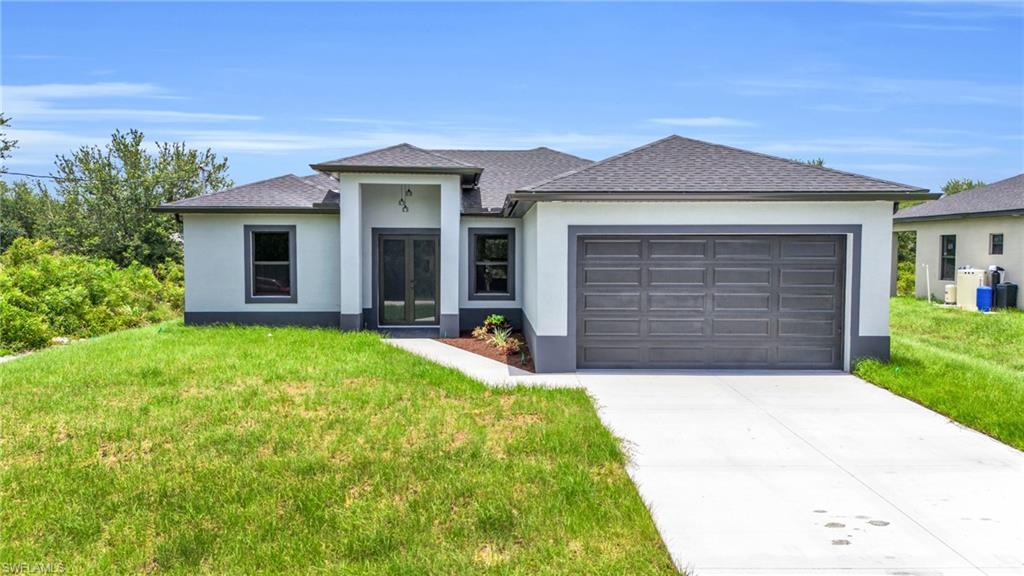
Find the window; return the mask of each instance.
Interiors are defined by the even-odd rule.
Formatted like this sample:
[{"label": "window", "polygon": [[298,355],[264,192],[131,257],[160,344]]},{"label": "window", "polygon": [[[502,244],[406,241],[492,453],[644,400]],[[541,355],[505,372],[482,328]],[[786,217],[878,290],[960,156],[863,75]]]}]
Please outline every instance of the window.
[{"label": "window", "polygon": [[940,275],[940,280],[955,280],[956,235],[941,235],[941,242]]},{"label": "window", "polygon": [[297,301],[296,295],[295,226],[244,226],[245,234],[245,298],[247,303],[293,303]]},{"label": "window", "polygon": [[511,228],[502,228],[498,229],[469,229],[469,257],[470,263],[469,284],[469,299],[474,300],[515,300],[514,285],[515,280],[514,265],[515,230]]},{"label": "window", "polygon": [[989,255],[1002,255],[1003,253],[1004,235],[1001,233],[997,234],[990,234],[990,246]]}]

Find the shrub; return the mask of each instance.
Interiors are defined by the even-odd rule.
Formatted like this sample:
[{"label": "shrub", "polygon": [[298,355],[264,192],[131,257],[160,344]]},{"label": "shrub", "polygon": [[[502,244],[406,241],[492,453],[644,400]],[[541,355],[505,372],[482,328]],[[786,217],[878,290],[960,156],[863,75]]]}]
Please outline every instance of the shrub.
[{"label": "shrub", "polygon": [[162,266],[160,280],[150,269],[135,263],[121,270],[110,260],[58,253],[51,241],[18,238],[0,257],[0,347],[16,351],[43,347],[54,337],[87,337],[167,319],[180,307],[181,274],[174,265]]},{"label": "shrub", "polygon": [[489,314],[484,321],[484,328],[492,332],[497,329],[510,327],[507,320],[503,315],[497,314]]},{"label": "shrub", "polygon": [[915,262],[912,260],[898,263],[897,272],[897,295],[915,295]]}]

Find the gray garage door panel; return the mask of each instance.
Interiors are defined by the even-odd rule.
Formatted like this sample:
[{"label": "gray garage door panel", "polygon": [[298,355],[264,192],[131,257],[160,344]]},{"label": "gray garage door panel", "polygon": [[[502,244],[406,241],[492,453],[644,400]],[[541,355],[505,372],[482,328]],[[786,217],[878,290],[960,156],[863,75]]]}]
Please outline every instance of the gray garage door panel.
[{"label": "gray garage door panel", "polygon": [[826,369],[841,368],[843,335],[845,236],[580,236],[578,242],[576,317],[578,367],[585,368],[787,368]]}]

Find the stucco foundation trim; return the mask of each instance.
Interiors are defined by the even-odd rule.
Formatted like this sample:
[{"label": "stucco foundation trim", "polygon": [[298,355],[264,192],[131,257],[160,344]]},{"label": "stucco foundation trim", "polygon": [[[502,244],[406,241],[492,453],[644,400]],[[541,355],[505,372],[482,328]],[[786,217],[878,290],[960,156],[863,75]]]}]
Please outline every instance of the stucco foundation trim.
[{"label": "stucco foundation trim", "polygon": [[571,372],[576,371],[575,337],[561,336],[541,336],[537,335],[527,315],[523,314],[523,333],[534,361],[536,373],[548,373]]},{"label": "stucco foundation trim", "polygon": [[335,311],[258,311],[190,312],[186,311],[184,315],[185,325],[200,325],[223,324],[281,326],[324,327],[339,328],[339,313]]},{"label": "stucco foundation trim", "polygon": [[498,314],[504,316],[514,329],[523,330],[523,316],[521,308],[501,308],[497,307],[479,308],[460,308],[459,322],[461,331],[469,331],[478,326],[482,325],[485,318],[492,314]]}]

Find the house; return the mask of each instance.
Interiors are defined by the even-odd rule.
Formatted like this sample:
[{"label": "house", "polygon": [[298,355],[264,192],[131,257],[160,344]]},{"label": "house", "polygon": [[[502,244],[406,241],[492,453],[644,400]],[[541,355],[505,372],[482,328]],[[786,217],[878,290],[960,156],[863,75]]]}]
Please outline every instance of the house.
[{"label": "house", "polygon": [[178,214],[183,223],[185,258],[185,319],[190,325],[219,322],[314,325],[385,331],[394,335],[453,335],[480,323],[487,313],[502,313],[523,330],[539,372],[570,371],[580,368],[666,368],[847,369],[857,357],[888,358],[889,253],[894,202],[935,197],[923,189],[673,135],[596,163],[547,148],[528,150],[428,150],[405,144],[311,165],[317,173],[303,177],[287,175],[161,206],[157,210]]},{"label": "house", "polygon": [[[894,231],[916,231],[916,261],[915,290],[918,297],[925,297],[930,283],[932,297],[942,301],[946,284],[953,284],[957,268],[964,267],[987,269],[991,264],[1005,268],[1004,280],[1019,284],[1024,283],[1024,173],[1004,180],[901,210],[894,217]],[[1018,298],[1018,307],[1024,307],[1024,303]]]}]

